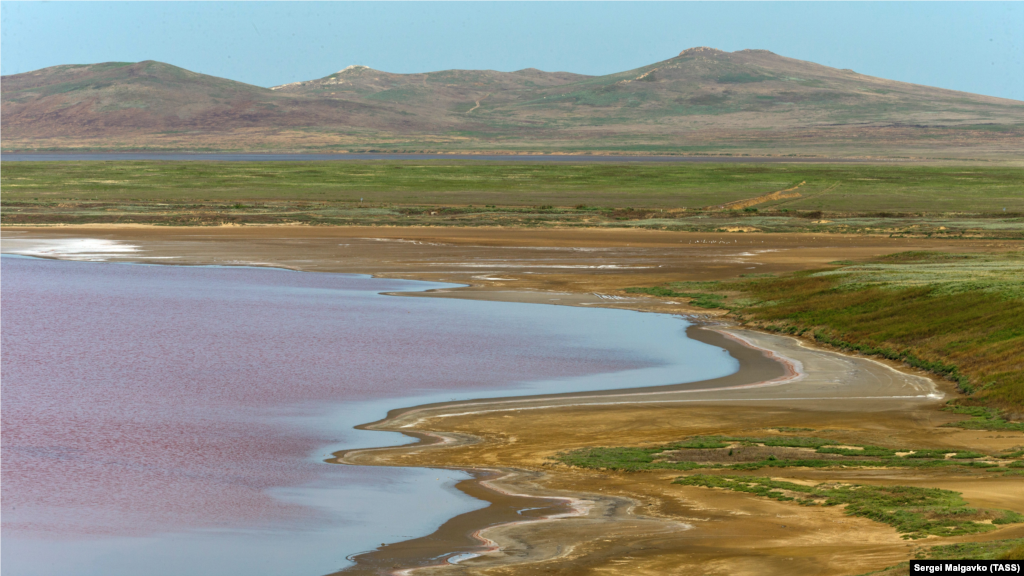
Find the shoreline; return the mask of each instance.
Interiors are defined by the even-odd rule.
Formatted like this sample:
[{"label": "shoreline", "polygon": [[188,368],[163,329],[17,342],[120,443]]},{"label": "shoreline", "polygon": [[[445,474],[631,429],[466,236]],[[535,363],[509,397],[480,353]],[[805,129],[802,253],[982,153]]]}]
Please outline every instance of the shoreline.
[{"label": "shoreline", "polygon": [[[489,507],[452,518],[429,535],[349,557],[357,564],[337,574],[379,574],[400,563],[406,565],[392,574],[406,574],[452,565],[451,557],[460,563],[469,559],[502,556],[497,564],[532,563],[553,559],[550,549],[531,549],[509,559],[504,550],[518,541],[515,532],[530,532],[533,524],[572,518],[586,518],[597,512],[598,522],[639,521],[655,524],[672,524],[671,520],[650,518],[631,513],[637,502],[627,498],[605,499],[595,494],[552,491],[536,485],[545,474],[514,468],[445,466],[471,474],[472,478],[456,485],[465,494],[489,503]],[[419,440],[413,444],[344,450],[335,453],[325,462],[352,465],[403,466],[390,456],[429,449],[448,449],[478,443],[480,438],[437,431],[421,425],[430,420],[487,413],[618,404],[675,403],[694,401],[683,394],[762,389],[799,381],[804,375],[800,362],[758,345],[744,336],[747,330],[694,324],[687,328],[687,337],[724,349],[741,363],[738,371],[727,376],[684,384],[447,402],[394,409],[383,419],[356,427],[361,429],[397,432]],[[516,506],[551,512],[535,518],[517,518],[509,513]],[[933,393],[923,395],[882,397],[935,401],[943,396]],[[467,525],[480,526],[469,535],[476,543],[464,538]],[[794,401],[790,398],[766,398],[767,401]],[[708,402],[730,402],[718,397]],[[561,507],[551,504],[552,500],[564,502]],[[601,402],[614,396],[617,402]]]},{"label": "shoreline", "polygon": [[[489,504],[486,508],[451,517],[434,532],[423,537],[384,546],[375,551],[357,553],[351,556],[358,563],[340,572],[377,574],[400,559],[408,567],[394,572],[400,574],[431,566],[440,557],[462,561],[488,553],[505,552],[500,535],[492,539],[487,534],[538,522],[546,522],[585,515],[596,507],[606,513],[627,516],[635,503],[619,498],[598,502],[579,496],[545,495],[543,489],[531,490],[530,482],[539,479],[540,475],[516,468],[451,466],[445,468],[466,472],[472,478],[456,483],[455,488],[466,495]],[[762,385],[797,376],[788,362],[780,363],[768,359],[772,352],[753,347],[725,334],[692,325],[687,328],[687,337],[724,348],[740,362],[740,370],[722,377],[681,384],[523,396],[500,397],[448,402],[392,409],[384,420],[356,426],[357,429],[391,431],[387,424],[404,416],[437,417],[441,414],[422,415],[426,412],[470,406],[492,406],[506,402],[535,404],[542,401],[543,408],[590,398],[730,389],[740,386]],[[342,463],[346,455],[380,451],[417,449],[432,446],[456,446],[476,442],[473,438],[426,431],[394,430],[419,440],[416,444],[353,449],[337,452],[327,463]],[[22,257],[69,261],[59,256],[22,256]],[[764,371],[774,379],[763,383]],[[422,546],[423,542],[429,542],[429,549]]]},{"label": "shoreline", "polygon": [[[695,323],[686,328],[687,338],[724,349],[739,362],[740,368],[734,373],[721,377],[687,383],[601,390],[489,398],[460,401],[453,401],[398,408],[389,411],[385,418],[359,426],[360,429],[377,430],[394,423],[403,422],[399,429],[389,431],[408,432],[400,428],[410,427],[420,420],[439,417],[436,412],[443,412],[456,407],[482,407],[514,404],[518,407],[504,407],[497,410],[505,410],[549,407],[555,405],[567,405],[566,400],[625,396],[660,395],[681,392],[701,392],[713,390],[727,390],[760,385],[769,385],[782,378],[793,378],[798,376],[793,365],[785,361],[780,362],[768,355],[774,353],[707,327]],[[411,424],[407,422],[407,417],[416,414],[423,414]],[[343,456],[351,451],[340,451],[335,457]],[[481,412],[474,410],[465,414]]]},{"label": "shoreline", "polygon": [[[455,484],[457,489],[469,496],[488,503],[488,507],[452,517],[431,534],[350,556],[355,565],[335,574],[382,574],[408,575],[425,568],[450,566],[466,560],[505,551],[502,543],[508,531],[531,524],[585,516],[596,508],[606,515],[625,506],[628,515],[633,503],[622,499],[602,501],[591,495],[563,495],[540,489],[535,483],[540,474],[512,468],[472,467],[449,467],[468,473],[472,478]],[[612,396],[634,398],[645,395],[697,391],[728,390],[740,387],[768,386],[797,378],[801,375],[791,361],[776,357],[771,350],[758,348],[740,339],[693,323],[686,330],[688,338],[723,348],[741,364],[737,372],[723,377],[682,384],[454,401],[392,409],[382,420],[359,425],[357,429],[399,432],[419,441],[413,444],[340,450],[324,462],[345,465],[396,465],[375,458],[380,452],[403,452],[428,448],[446,448],[476,443],[480,439],[421,429],[409,430],[424,420],[484,412],[586,405],[586,400]],[[548,558],[551,551],[533,550],[516,559],[520,562],[537,562]],[[540,515],[524,517],[522,509],[544,512]],[[483,408],[469,412],[449,413],[467,407]],[[401,569],[388,572],[396,565],[404,565]]]}]

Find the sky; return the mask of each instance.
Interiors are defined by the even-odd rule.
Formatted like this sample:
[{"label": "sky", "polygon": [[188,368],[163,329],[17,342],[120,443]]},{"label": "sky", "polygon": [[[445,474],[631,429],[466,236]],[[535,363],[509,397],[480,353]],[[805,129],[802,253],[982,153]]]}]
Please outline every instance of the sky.
[{"label": "sky", "polygon": [[0,5],[0,73],[14,74],[60,64],[158,60],[203,73],[266,87],[323,77],[354,63],[398,74],[455,69],[517,70],[527,68],[598,75],[628,70],[672,57],[688,47],[707,46],[729,51],[754,48],[885,78],[1024,101],[1024,2],[172,2],[26,2],[5,0]]}]

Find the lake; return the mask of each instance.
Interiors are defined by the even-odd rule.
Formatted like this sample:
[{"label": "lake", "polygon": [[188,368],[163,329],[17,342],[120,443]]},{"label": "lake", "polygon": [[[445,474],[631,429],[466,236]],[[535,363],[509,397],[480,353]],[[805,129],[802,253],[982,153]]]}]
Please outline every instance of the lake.
[{"label": "lake", "polygon": [[5,572],[21,575],[318,575],[350,565],[346,557],[381,545],[428,534],[448,518],[484,505],[452,488],[466,473],[440,470],[342,466],[322,462],[334,450],[409,442],[402,434],[353,430],[354,425],[380,419],[391,408],[448,400],[646,386],[702,380],[736,372],[736,362],[722,350],[688,339],[682,318],[618,310],[387,296],[380,292],[425,290],[446,285],[359,276],[238,267],[194,267],[63,261],[2,256],[2,553]]}]

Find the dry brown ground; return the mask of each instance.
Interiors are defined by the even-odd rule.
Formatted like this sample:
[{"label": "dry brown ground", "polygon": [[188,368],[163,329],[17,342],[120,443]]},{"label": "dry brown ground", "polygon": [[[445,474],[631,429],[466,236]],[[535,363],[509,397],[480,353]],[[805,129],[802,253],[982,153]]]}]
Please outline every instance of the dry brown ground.
[{"label": "dry brown ground", "polygon": [[[140,246],[140,252],[116,256],[115,260],[180,264],[202,264],[279,266],[298,270],[355,273],[471,285],[446,295],[471,298],[474,292],[534,292],[533,301],[563,304],[587,304],[672,311],[686,307],[646,298],[620,303],[593,297],[594,293],[607,294],[632,286],[651,286],[673,281],[729,279],[745,274],[782,273],[824,266],[830,261],[863,259],[898,251],[923,250],[970,252],[1007,251],[1021,246],[1021,241],[897,239],[883,236],[810,234],[702,233],[617,229],[547,229],[404,227],[320,227],[286,226],[165,227],[133,225],[91,226],[3,227],[4,252],[18,250],[22,239],[102,238]],[[505,299],[495,293],[476,297]]]},{"label": "dry brown ground", "polygon": [[[815,434],[841,438],[849,442],[998,450],[1024,442],[1020,433],[968,432],[935,426],[953,418],[929,406],[880,412],[848,412],[824,402],[812,407],[711,405],[632,405],[608,407],[572,407],[451,417],[429,421],[429,429],[475,436],[483,442],[460,447],[412,449],[392,452],[376,462],[402,465],[512,468],[542,473],[532,494],[574,494],[597,500],[619,497],[636,503],[631,513],[602,512],[605,522],[572,519],[526,526],[486,535],[507,542],[527,542],[539,548],[537,563],[505,563],[500,555],[436,570],[440,572],[483,574],[777,574],[837,575],[858,574],[905,561],[919,546],[962,541],[1023,537],[1024,526],[1010,526],[979,536],[907,542],[887,525],[844,515],[840,508],[807,507],[764,499],[751,495],[670,484],[680,472],[621,473],[574,469],[555,464],[549,459],[560,451],[579,447],[660,444],[699,434],[764,435],[766,428],[781,426],[842,430]],[[1019,477],[1004,478],[985,472],[901,470],[836,470],[776,469],[766,473],[775,478],[812,483],[832,481],[930,486],[960,491],[973,506],[1024,510],[1024,494]],[[551,557],[543,559],[545,543],[558,542],[564,549],[546,551]]]}]

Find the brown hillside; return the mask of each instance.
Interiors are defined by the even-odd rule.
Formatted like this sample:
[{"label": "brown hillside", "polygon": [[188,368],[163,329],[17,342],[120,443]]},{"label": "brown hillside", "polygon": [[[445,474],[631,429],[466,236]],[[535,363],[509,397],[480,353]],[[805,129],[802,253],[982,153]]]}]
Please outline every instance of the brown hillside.
[{"label": "brown hillside", "polygon": [[271,89],[279,92],[331,98],[362,99],[378,102],[402,103],[419,107],[439,106],[449,110],[456,110],[467,103],[486,98],[490,101],[506,102],[529,98],[539,89],[570,84],[590,77],[582,75],[562,72],[550,73],[532,69],[510,72],[459,70],[414,74],[392,74],[357,65],[348,67],[336,73],[320,79],[277,86]]},{"label": "brown hillside", "polygon": [[3,127],[5,143],[11,139],[86,137],[99,138],[180,131],[221,132],[252,128],[306,127],[326,124],[354,127],[376,126],[373,117],[387,112],[369,103],[334,100],[295,98],[264,88],[197,73],[159,62],[145,61],[137,63],[109,63],[75,66],[58,66],[24,74],[4,76],[2,80]]},{"label": "brown hillside", "polygon": [[1024,145],[1024,102],[886,80],[780,56],[764,50],[721,51],[710,48],[691,48],[670,59],[625,72],[595,77],[530,69],[513,72],[454,70],[417,74],[393,74],[355,65],[323,78],[266,89],[196,73],[155,61],[54,67],[2,78],[2,122],[5,150],[48,148],[115,148],[333,150],[451,150],[694,153],[773,155],[905,156],[1019,158]]}]

